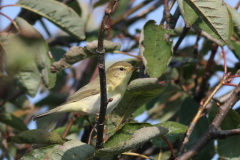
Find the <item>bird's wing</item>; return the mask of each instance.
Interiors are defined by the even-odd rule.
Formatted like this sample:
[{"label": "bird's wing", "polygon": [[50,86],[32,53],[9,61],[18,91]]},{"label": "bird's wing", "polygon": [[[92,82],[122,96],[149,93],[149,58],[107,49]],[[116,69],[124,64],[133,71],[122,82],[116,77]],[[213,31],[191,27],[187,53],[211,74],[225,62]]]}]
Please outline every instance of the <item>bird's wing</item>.
[{"label": "bird's wing", "polygon": [[99,77],[98,77],[91,82],[85,86],[81,88],[81,89],[76,92],[71,96],[69,98],[65,104],[66,104],[78,101],[83,99],[92,95],[95,95],[100,93],[100,90]]}]

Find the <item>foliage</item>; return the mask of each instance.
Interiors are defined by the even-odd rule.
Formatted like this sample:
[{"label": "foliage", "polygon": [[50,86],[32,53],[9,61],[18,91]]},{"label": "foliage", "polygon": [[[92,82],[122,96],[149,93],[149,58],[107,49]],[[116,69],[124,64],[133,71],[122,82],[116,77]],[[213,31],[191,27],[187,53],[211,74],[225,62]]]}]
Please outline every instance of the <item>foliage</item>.
[{"label": "foliage", "polygon": [[[127,1],[121,0],[115,4],[109,23],[101,28],[99,22],[110,0],[91,1],[91,3],[81,0],[38,0],[20,0],[13,5],[21,7],[21,11],[13,20],[1,9],[0,14],[10,19],[12,23],[0,32],[0,151],[0,158],[32,160],[45,159],[91,159],[95,156],[99,158],[112,160],[125,158],[125,160],[136,159],[136,157],[128,156],[133,152],[145,155],[156,159],[162,151],[162,159],[171,157],[171,149],[175,156],[179,156],[182,145],[188,129],[206,100],[215,89],[211,82],[219,74],[227,71],[217,58],[219,45],[229,52],[226,69],[237,76],[240,62],[234,63],[229,59],[233,56],[238,62],[240,58],[240,13],[233,7],[223,1],[176,0],[140,1]],[[119,59],[126,61],[139,68],[135,70],[129,82],[124,96],[116,108],[106,116],[104,132],[104,148],[96,150],[95,146],[96,142],[95,138],[96,132],[91,126],[96,124],[92,117],[87,121],[77,113],[68,113],[56,114],[39,120],[33,125],[36,129],[29,129],[33,124],[31,118],[46,109],[52,109],[64,103],[69,96],[98,76],[98,69],[97,52],[99,45],[98,36],[105,28],[103,47],[105,53],[107,67]],[[232,159],[240,157],[239,133],[238,135],[226,135],[225,139],[218,139],[216,145],[212,139],[207,140],[205,145],[196,155],[188,158],[195,159],[211,159],[215,154],[222,158]],[[209,102],[196,124],[183,151],[186,152],[194,146],[212,124],[213,119],[222,111],[216,106],[229,100],[229,95],[223,90],[221,98],[214,95],[214,101]],[[217,131],[239,129],[240,118],[239,108],[231,109]],[[168,17],[166,8],[170,7],[170,3],[175,3],[174,7],[170,8],[172,15]],[[165,1],[169,1],[169,6],[165,6],[165,11],[161,12]],[[54,32],[49,28],[54,25],[60,29]],[[34,97],[39,100],[33,103],[30,97]],[[229,79],[224,84],[229,85],[231,80]],[[42,30],[35,26],[41,24]],[[153,16],[152,11],[156,14],[162,16]],[[118,58],[109,60],[110,56]],[[146,17],[155,20],[145,20]],[[45,30],[48,36],[43,36]],[[218,83],[223,79],[218,77]],[[7,5],[0,8],[10,7]]]}]

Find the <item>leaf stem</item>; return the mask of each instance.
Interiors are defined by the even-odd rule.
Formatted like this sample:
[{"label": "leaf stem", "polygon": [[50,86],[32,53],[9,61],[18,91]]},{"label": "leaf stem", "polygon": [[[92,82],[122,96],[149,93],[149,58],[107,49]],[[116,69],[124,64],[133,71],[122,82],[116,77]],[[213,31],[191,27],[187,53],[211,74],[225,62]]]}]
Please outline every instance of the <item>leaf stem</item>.
[{"label": "leaf stem", "polygon": [[4,16],[11,21],[18,31],[19,33],[20,31],[20,30],[16,22],[8,16],[5,14],[1,12],[0,13],[0,14]]},{"label": "leaf stem", "polygon": [[168,145],[171,151],[171,155],[169,159],[172,160],[174,160],[175,159],[174,152],[173,148],[171,144],[166,137],[162,136],[164,137],[161,137]]}]

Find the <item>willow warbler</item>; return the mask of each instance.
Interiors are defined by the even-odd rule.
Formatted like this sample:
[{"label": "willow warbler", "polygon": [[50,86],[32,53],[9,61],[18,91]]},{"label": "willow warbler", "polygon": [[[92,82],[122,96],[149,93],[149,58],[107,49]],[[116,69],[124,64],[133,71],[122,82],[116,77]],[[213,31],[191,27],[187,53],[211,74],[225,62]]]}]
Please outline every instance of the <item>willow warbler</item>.
[{"label": "willow warbler", "polygon": [[[84,115],[88,115],[92,117],[97,117],[99,116],[100,106],[100,81],[98,76],[97,78],[85,86],[80,89],[76,92],[62,105],[46,112],[41,114],[34,117],[33,116],[33,120],[46,116],[53,113],[68,112],[78,112],[83,114]],[[134,69],[134,68],[131,64],[126,62],[121,61],[115,63],[107,69],[106,74],[107,93],[107,97],[108,99],[112,98],[112,101],[108,103],[107,109],[107,113],[111,112],[119,103],[124,95],[125,92],[127,87],[128,82],[131,76]]]}]

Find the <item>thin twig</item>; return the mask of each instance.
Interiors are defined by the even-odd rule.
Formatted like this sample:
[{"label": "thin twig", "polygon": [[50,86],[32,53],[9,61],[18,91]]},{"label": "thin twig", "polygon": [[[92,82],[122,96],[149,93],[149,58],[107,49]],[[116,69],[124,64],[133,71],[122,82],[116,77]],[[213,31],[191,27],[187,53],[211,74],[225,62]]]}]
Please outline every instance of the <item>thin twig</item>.
[{"label": "thin twig", "polygon": [[190,27],[186,27],[186,25],[183,29],[183,31],[180,36],[178,40],[173,49],[173,54],[177,54],[176,53],[181,43],[187,34],[190,29]]},{"label": "thin twig", "polygon": [[169,160],[174,160],[175,159],[174,152],[173,148],[171,144],[166,137],[162,136],[164,137],[161,137],[168,145],[171,151],[171,156],[170,154]]},{"label": "thin twig", "polygon": [[228,74],[227,73],[227,63],[226,56],[223,46],[222,48],[222,52],[224,60],[224,75]]},{"label": "thin twig", "polygon": [[129,14],[130,15],[139,9],[143,7],[147,4],[151,2],[152,1],[143,1],[143,2],[133,8],[129,10],[125,13],[119,17],[112,21],[111,25],[113,26],[117,24],[123,20],[128,18]]},{"label": "thin twig", "polygon": [[80,117],[81,117],[82,114],[80,113],[81,114],[75,113],[74,114],[71,119],[70,119],[66,128],[62,136],[62,138],[65,138],[68,134],[71,127],[76,120],[77,119]]},{"label": "thin twig", "polygon": [[162,154],[162,149],[160,149],[159,156],[158,155],[158,160],[161,160]]},{"label": "thin twig", "polygon": [[203,75],[203,78],[200,86],[196,94],[195,98],[197,101],[198,102],[203,98],[207,82],[207,81],[209,78],[211,74],[210,75],[211,68],[213,64],[214,58],[216,54],[218,46],[215,42],[214,44],[213,42],[212,47],[211,55],[207,63],[207,65]]},{"label": "thin twig", "polygon": [[51,37],[51,35],[48,29],[42,19],[39,19],[41,24],[49,37]]},{"label": "thin twig", "polygon": [[12,23],[16,28],[19,33],[20,31],[20,30],[16,22],[8,16],[5,14],[1,12],[0,13],[0,14],[4,16],[12,22]]},{"label": "thin twig", "polygon": [[230,83],[224,83],[224,85],[232,86],[237,87],[238,85]]},{"label": "thin twig", "polygon": [[157,2],[150,7],[138,14],[134,17],[127,20],[126,21],[126,26],[129,26],[138,20],[144,17],[148,14],[153,11],[165,2],[162,0],[158,0]]},{"label": "thin twig", "polygon": [[91,131],[89,136],[88,145],[90,145],[91,140],[93,131],[94,131],[96,126],[98,125],[96,124],[95,124]]},{"label": "thin twig", "polygon": [[224,75],[224,76],[220,82],[214,89],[211,94],[206,97],[206,99],[202,105],[201,104],[197,113],[190,124],[183,142],[180,148],[179,153],[178,155],[180,156],[184,151],[185,148],[189,141],[190,136],[193,131],[194,128],[196,124],[201,117],[201,116],[207,105],[211,100],[218,90],[222,87],[225,82],[226,84],[226,82],[230,76],[230,74],[226,74],[228,75]]},{"label": "thin twig", "polygon": [[[107,28],[107,23],[114,6],[118,0],[111,0],[105,10],[105,14],[102,20],[98,38],[98,47],[97,51],[98,57],[98,63],[100,80],[101,98],[101,103],[100,107],[99,118],[97,122],[97,131],[96,150],[97,150],[104,147],[103,135],[104,129],[104,124],[106,113],[107,104],[108,104],[107,98],[106,81],[105,66],[105,62],[104,55],[105,51],[103,47],[103,45],[104,33]],[[94,160],[100,160],[100,158],[94,157]]]},{"label": "thin twig", "polygon": [[201,34],[201,36],[203,36],[212,41],[216,43],[221,46],[223,46],[223,43],[219,40],[215,38],[214,38],[206,32],[201,29],[200,27],[195,24],[193,24],[192,27],[195,31]]},{"label": "thin twig", "polygon": [[235,7],[233,7],[237,10],[239,8],[240,4],[240,0],[239,0]]},{"label": "thin twig", "polygon": [[134,57],[138,59],[141,59],[141,56],[137,56],[130,54],[126,52],[120,51],[114,51],[114,53],[119,53],[130,56]]},{"label": "thin twig", "polygon": [[3,8],[7,7],[18,6],[15,4],[8,4],[10,5],[5,5],[0,7],[0,10]]},{"label": "thin twig", "polygon": [[[240,90],[240,84],[238,84],[238,88],[237,86],[234,91],[231,94],[227,101],[221,106],[219,108],[218,112],[216,116],[207,130],[197,142],[192,146],[191,146],[187,152],[177,157],[177,160],[183,160],[190,159],[196,154],[200,152],[212,139],[221,138],[225,138],[229,136],[235,135],[237,134],[238,136],[240,132],[239,129],[235,129],[230,131],[219,131],[218,129],[227,115],[228,113],[231,109],[238,101],[240,97],[239,98]],[[224,137],[221,136],[225,135],[224,136]]]},{"label": "thin twig", "polygon": [[146,159],[148,159],[152,160],[153,159],[147,156],[143,155],[142,155],[138,153],[129,152],[125,152],[121,154],[123,155],[136,156]]}]

